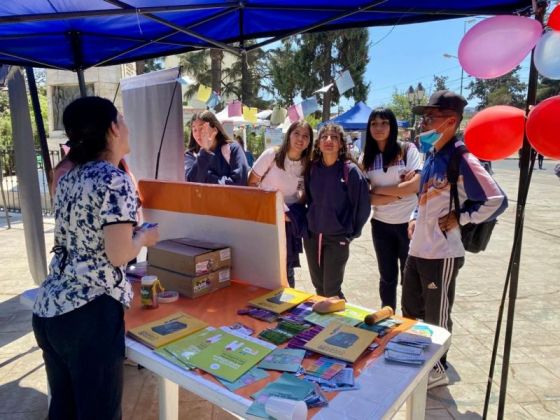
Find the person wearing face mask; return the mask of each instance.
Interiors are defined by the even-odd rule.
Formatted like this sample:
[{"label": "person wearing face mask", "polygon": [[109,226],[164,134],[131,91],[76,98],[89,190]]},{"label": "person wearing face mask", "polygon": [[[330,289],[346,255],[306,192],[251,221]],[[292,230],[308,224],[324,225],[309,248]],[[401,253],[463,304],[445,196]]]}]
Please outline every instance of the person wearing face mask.
[{"label": "person wearing face mask", "polygon": [[204,111],[193,116],[191,126],[191,137],[185,159],[185,180],[192,182],[227,185],[247,185],[248,167],[247,160],[243,149],[238,143],[231,140],[214,114],[210,111]]},{"label": "person wearing face mask", "polygon": [[[451,312],[455,293],[455,284],[459,269],[463,266],[465,252],[461,239],[460,225],[471,223],[477,224],[498,217],[507,207],[507,199],[503,191],[475,157],[469,153],[461,154],[457,184],[460,206],[459,221],[450,205],[452,201],[450,185],[447,180],[447,172],[451,157],[465,144],[456,136],[467,101],[460,95],[447,90],[434,92],[427,105],[413,108],[414,113],[422,115],[419,141],[428,152],[421,174],[418,204],[410,219],[408,232],[411,239],[409,253],[405,266],[402,295],[402,310],[405,317],[419,319],[452,330]],[[429,374],[428,389],[449,384],[445,354]]]}]

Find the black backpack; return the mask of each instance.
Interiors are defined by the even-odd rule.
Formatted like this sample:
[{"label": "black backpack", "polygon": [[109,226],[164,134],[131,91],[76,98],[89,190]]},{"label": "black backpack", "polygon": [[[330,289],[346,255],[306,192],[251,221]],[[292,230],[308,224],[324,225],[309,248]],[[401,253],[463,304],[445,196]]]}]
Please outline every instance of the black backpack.
[{"label": "black backpack", "polygon": [[[490,239],[493,230],[497,222],[497,218],[477,224],[469,223],[470,224],[460,226],[462,243],[466,251],[477,253],[485,250]],[[462,156],[469,152],[465,146],[461,145],[452,152],[447,171],[447,178],[450,185],[450,204],[449,209],[452,210],[453,204],[457,219],[459,221],[460,207],[457,185],[459,174],[459,167]],[[468,199],[465,204],[470,204]]]}]

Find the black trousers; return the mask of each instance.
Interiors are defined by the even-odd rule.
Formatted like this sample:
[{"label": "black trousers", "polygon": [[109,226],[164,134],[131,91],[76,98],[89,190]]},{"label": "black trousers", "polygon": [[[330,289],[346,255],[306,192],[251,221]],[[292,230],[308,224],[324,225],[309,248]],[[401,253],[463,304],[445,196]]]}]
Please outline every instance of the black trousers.
[{"label": "black trousers", "polygon": [[[402,295],[402,309],[404,317],[422,319],[426,322],[445,328],[451,333],[453,324],[451,317],[452,308],[454,301],[456,280],[459,270],[464,265],[464,257],[440,259],[424,259],[408,255],[405,267]],[[435,367],[439,370],[447,369],[446,353]]]},{"label": "black trousers", "polygon": [[124,334],[124,313],[122,304],[108,295],[102,295],[84,306],[62,315],[50,318],[43,318],[33,315],[33,328],[38,345],[42,350],[52,399],[49,408],[49,420],[84,419],[103,419],[112,420],[121,418],[121,403],[123,388]]},{"label": "black trousers", "polygon": [[349,257],[349,240],[342,236],[334,236],[322,235],[321,238],[318,234],[312,233],[310,239],[304,239],[304,246],[310,272],[311,279],[318,295],[328,297],[339,296],[337,297],[344,298],[341,288],[343,282],[345,267]]},{"label": "black trousers", "polygon": [[380,275],[379,286],[379,293],[381,300],[382,306],[390,306],[396,312],[398,278],[400,273],[402,279],[409,248],[408,230],[408,223],[396,224],[390,224],[382,222],[378,220],[372,219],[372,237]]}]

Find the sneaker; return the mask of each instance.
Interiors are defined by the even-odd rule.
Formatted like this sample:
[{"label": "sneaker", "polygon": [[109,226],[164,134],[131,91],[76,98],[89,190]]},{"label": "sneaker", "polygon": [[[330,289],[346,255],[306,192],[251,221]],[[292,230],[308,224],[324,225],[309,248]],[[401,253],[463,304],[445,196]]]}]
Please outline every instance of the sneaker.
[{"label": "sneaker", "polygon": [[449,384],[449,379],[445,371],[441,371],[434,369],[433,368],[429,375],[427,388],[428,390],[436,387],[445,386]]}]

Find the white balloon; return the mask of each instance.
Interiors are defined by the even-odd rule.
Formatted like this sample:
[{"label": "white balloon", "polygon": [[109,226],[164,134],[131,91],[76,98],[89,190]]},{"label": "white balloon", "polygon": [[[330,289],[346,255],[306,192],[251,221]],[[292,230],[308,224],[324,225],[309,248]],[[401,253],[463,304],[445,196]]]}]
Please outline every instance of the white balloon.
[{"label": "white balloon", "polygon": [[547,78],[556,80],[560,79],[560,31],[551,30],[543,35],[536,45],[534,56],[534,63],[539,73]]}]

